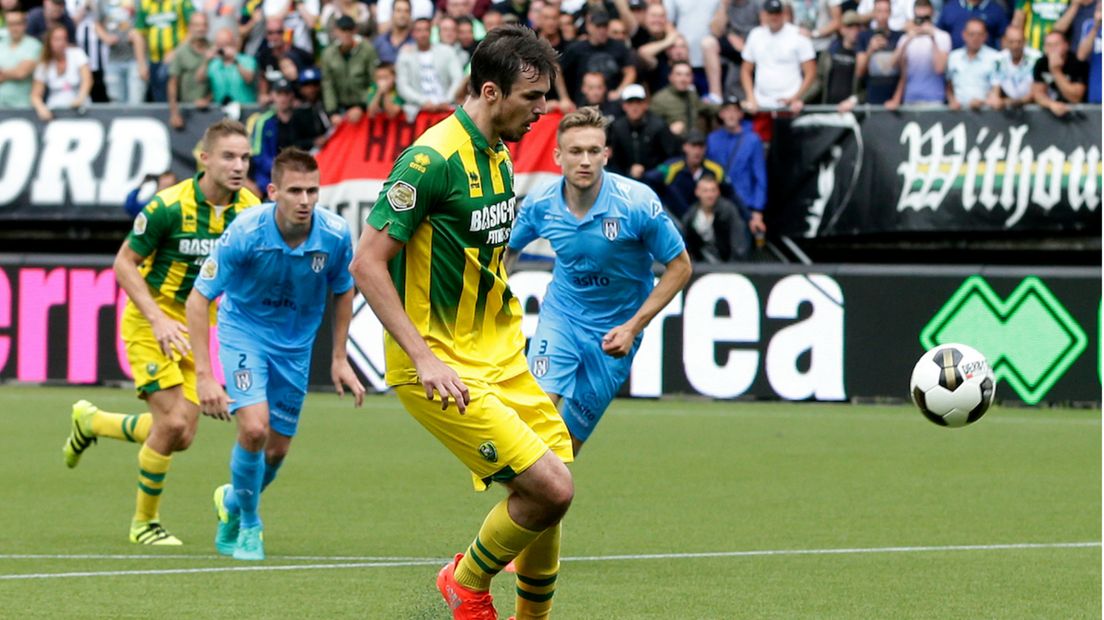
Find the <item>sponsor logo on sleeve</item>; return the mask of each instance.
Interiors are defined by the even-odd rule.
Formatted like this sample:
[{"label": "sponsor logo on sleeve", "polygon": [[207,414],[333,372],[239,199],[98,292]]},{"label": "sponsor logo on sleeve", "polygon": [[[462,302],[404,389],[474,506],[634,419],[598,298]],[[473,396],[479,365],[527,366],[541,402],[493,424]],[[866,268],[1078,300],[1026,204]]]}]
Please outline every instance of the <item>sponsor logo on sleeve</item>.
[{"label": "sponsor logo on sleeve", "polygon": [[417,191],[415,187],[403,181],[396,181],[387,192],[387,198],[389,203],[394,211],[404,211],[412,209],[415,204]]},{"label": "sponsor logo on sleeve", "polygon": [[212,280],[217,276],[218,266],[217,262],[215,259],[208,257],[203,264],[200,271],[200,278],[206,280]]},{"label": "sponsor logo on sleeve", "polygon": [[147,225],[148,221],[145,213],[139,213],[135,219],[133,223],[133,233],[136,235],[143,235],[146,230]]}]

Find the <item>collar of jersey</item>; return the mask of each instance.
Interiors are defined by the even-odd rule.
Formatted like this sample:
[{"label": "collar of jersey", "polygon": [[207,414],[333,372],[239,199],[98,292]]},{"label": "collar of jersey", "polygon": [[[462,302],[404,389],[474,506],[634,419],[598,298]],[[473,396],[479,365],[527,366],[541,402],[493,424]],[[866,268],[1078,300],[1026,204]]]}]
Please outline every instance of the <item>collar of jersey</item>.
[{"label": "collar of jersey", "polygon": [[290,248],[283,238],[276,222],[275,214],[276,204],[269,202],[254,208],[267,210],[263,216],[264,220],[261,225],[262,235],[262,243],[258,250],[276,250],[292,256],[301,256],[305,254],[324,250],[322,239],[320,216],[316,212],[322,206],[316,205],[316,211],[312,215],[311,229],[306,240],[294,249]]},{"label": "collar of jersey", "polygon": [[[195,199],[197,205],[206,204],[210,204],[200,188],[199,182],[201,178],[205,173],[203,172],[198,172],[193,178],[193,187]],[[228,206],[237,203],[239,196],[239,192],[235,191],[232,195]]]},{"label": "collar of jersey", "polygon": [[495,156],[497,152],[505,148],[504,143],[500,140],[494,149],[490,148],[488,141],[470,117],[462,107],[457,107],[454,114],[471,138],[475,147],[486,152],[490,156]]},{"label": "collar of jersey", "polygon": [[601,187],[594,203],[588,211],[582,218],[578,218],[572,213],[567,204],[565,196],[565,191],[566,179],[561,181],[558,195],[560,207],[564,213],[565,221],[571,222],[579,227],[593,220],[599,216],[606,214],[609,210],[609,204],[608,195],[610,191],[610,184],[612,181],[609,175],[603,169],[600,179]]}]

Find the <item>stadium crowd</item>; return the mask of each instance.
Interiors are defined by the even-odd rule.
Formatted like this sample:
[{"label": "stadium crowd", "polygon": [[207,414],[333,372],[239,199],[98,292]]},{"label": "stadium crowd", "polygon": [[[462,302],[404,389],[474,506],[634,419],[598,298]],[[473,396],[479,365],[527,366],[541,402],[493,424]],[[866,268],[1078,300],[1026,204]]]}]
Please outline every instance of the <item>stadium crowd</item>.
[{"label": "stadium crowd", "polygon": [[610,169],[646,182],[661,194],[676,220],[681,222],[696,260],[728,260],[747,255],[748,244],[720,240],[760,238],[766,229],[761,214],[766,201],[764,149],[753,121],[765,111],[800,113],[806,104],[830,104],[845,112],[857,106],[947,106],[950,110],[996,108],[1035,103],[1063,116],[1072,104],[1101,102],[1101,0],[434,0],[0,0],[0,108],[31,107],[45,123],[58,110],[105,102],[167,102],[173,127],[187,122],[180,105],[209,106],[261,105],[265,110],[249,119],[258,171],[266,171],[281,147],[320,147],[337,125],[379,115],[413,117],[420,112],[445,112],[464,100],[470,54],[487,32],[505,23],[527,23],[560,52],[561,69],[549,97],[549,109],[568,111],[583,105],[597,105],[609,119]]}]

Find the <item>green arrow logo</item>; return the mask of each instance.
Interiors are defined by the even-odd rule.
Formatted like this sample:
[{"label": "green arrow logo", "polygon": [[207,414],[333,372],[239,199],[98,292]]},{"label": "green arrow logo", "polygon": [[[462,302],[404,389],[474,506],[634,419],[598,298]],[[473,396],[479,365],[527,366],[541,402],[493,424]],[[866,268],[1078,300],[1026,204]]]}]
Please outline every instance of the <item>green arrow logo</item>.
[{"label": "green arrow logo", "polygon": [[1087,338],[1083,330],[1041,280],[1035,277],[1025,278],[1006,300],[1002,300],[981,276],[970,276],[958,289],[920,333],[920,342],[927,349],[949,342],[961,342],[973,346],[987,357],[998,381],[1006,381],[1026,404],[1038,403],[1086,348]]}]

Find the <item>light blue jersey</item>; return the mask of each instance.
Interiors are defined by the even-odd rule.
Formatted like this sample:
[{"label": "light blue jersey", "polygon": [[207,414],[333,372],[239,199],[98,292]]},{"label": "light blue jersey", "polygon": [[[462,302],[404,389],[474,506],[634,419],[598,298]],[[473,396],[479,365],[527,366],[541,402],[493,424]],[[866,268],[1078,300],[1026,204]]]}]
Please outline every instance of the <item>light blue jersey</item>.
[{"label": "light blue jersey", "polygon": [[527,354],[530,370],[545,391],[562,397],[561,413],[573,437],[585,442],[629,374],[640,336],[629,355],[618,359],[608,355],[600,348],[603,334],[633,317],[654,288],[653,262],[669,263],[683,252],[686,245],[653,191],[641,183],[604,171],[598,198],[581,220],[571,213],[564,198],[562,179],[532,193],[524,200],[511,236],[510,248],[519,251],[539,236],[549,240],[557,256],[553,276],[541,306],[539,322]]},{"label": "light blue jersey", "polygon": [[324,209],[315,209],[311,229],[306,241],[294,249],[288,247],[276,225],[274,203],[248,209],[230,225],[201,269],[194,288],[210,300],[222,294],[218,326],[219,353],[233,410],[263,402],[268,402],[271,429],[289,438],[295,435],[307,388],[312,346],[327,304],[329,291],[339,295],[352,289],[353,281],[348,269],[352,256],[352,239],[344,218]]},{"label": "light blue jersey", "polygon": [[655,193],[643,184],[616,174],[604,172],[599,195],[587,214],[580,220],[571,213],[564,199],[562,178],[529,194],[523,202],[511,236],[510,248],[518,252],[539,236],[549,240],[556,255],[553,277],[542,303],[542,317],[546,312],[569,318],[585,318],[586,324],[604,332],[626,321],[634,315],[654,287],[653,260],[666,264],[679,255],[685,247],[682,237],[667,215]]},{"label": "light blue jersey", "polygon": [[209,300],[223,294],[218,317],[220,342],[239,338],[280,350],[293,351],[311,348],[326,307],[329,291],[340,295],[353,287],[353,280],[348,268],[352,257],[352,240],[345,219],[320,207],[314,211],[312,228],[306,241],[294,249],[288,247],[275,223],[275,204],[267,203],[244,212],[230,225],[201,269],[195,287]]}]

